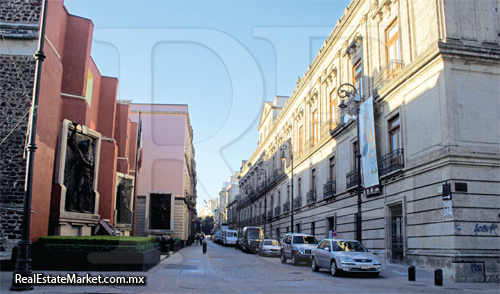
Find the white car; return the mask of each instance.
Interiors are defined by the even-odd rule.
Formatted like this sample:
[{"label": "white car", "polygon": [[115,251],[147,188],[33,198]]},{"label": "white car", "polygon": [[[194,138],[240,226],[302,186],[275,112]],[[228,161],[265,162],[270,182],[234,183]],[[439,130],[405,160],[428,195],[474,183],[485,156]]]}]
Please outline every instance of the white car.
[{"label": "white car", "polygon": [[311,257],[311,265],[313,271],[317,271],[321,268],[328,268],[333,276],[337,275],[340,271],[362,273],[368,273],[375,277],[379,276],[382,266],[380,261],[375,255],[371,253],[359,242],[355,240],[335,239],[323,239],[313,251]]},{"label": "white car", "polygon": [[264,239],[259,245],[259,255],[262,256],[279,256],[280,254],[280,249],[281,249],[278,241],[273,239]]}]

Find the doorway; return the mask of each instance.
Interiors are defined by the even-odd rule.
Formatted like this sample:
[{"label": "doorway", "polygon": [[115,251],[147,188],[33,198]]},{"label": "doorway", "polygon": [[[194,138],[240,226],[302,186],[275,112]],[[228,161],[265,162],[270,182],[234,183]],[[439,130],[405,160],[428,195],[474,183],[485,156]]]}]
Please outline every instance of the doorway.
[{"label": "doorway", "polygon": [[390,207],[390,211],[391,227],[390,231],[391,237],[391,249],[392,263],[404,263],[404,234],[403,230],[404,226],[403,216],[402,203],[394,206]]}]

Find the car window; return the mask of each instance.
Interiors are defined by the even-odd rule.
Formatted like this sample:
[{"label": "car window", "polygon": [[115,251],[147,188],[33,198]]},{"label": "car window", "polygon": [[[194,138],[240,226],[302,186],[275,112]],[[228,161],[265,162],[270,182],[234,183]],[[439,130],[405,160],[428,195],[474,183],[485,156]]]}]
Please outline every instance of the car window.
[{"label": "car window", "polygon": [[336,251],[352,251],[363,252],[367,252],[367,251],[362,244],[356,241],[335,241],[333,245],[333,250]]},{"label": "car window", "polygon": [[264,245],[279,245],[278,242],[279,241],[271,240],[266,240],[268,241],[264,241],[263,244]]},{"label": "car window", "polygon": [[293,239],[293,243],[296,244],[318,244],[318,242],[314,237],[310,236],[294,236]]},{"label": "car window", "polygon": [[322,241],[318,246],[317,248],[319,249],[323,249],[325,247],[326,241]]}]

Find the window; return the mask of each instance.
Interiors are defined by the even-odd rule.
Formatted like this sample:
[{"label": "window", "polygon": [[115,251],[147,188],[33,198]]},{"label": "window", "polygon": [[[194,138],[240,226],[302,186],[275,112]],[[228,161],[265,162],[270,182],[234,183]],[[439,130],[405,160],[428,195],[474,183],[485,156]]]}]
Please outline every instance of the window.
[{"label": "window", "polygon": [[311,189],[314,191],[316,188],[316,172],[314,168],[311,172]]},{"label": "window", "polygon": [[357,147],[357,142],[354,142],[353,145],[353,166],[356,171],[358,168],[358,163],[356,155],[357,155],[357,151],[358,145]]},{"label": "window", "polygon": [[353,84],[356,88],[361,94],[361,88],[362,68],[361,61],[358,61],[353,68]]},{"label": "window", "polygon": [[329,171],[330,181],[335,181],[335,159],[334,157],[329,160]]},{"label": "window", "polygon": [[276,238],[279,239],[280,237],[280,232],[279,228],[276,228]]},{"label": "window", "polygon": [[399,115],[389,121],[389,127],[390,145],[390,149],[391,151],[402,148],[401,142],[400,127],[400,120]]},{"label": "window", "polygon": [[297,196],[301,196],[301,178],[299,178],[298,181],[298,191]]},{"label": "window", "polygon": [[315,222],[312,222],[311,225],[311,235],[314,236],[315,236]]},{"label": "window", "polygon": [[287,227],[286,229],[286,233],[289,233],[289,228],[291,227]]},{"label": "window", "polygon": [[290,201],[290,185],[287,185],[287,201]]},{"label": "window", "polygon": [[302,157],[303,153],[304,144],[303,137],[303,127],[301,127],[303,126],[299,127],[299,139],[298,137],[299,141],[298,143],[299,147],[299,158]]},{"label": "window", "polygon": [[296,224],[296,233],[301,233],[300,228],[301,230],[300,224]]},{"label": "window", "polygon": [[313,123],[312,127],[313,145],[313,146],[317,143],[318,137],[318,114],[316,109],[312,114],[312,123]]},{"label": "window", "polygon": [[329,108],[330,114],[330,130],[332,130],[336,127],[337,121],[337,116],[336,112],[337,106],[337,101],[336,90],[334,89],[330,94],[330,104]]},{"label": "window", "polygon": [[281,205],[281,198],[280,193],[281,195],[280,191],[278,191],[278,195],[277,202],[278,206]]},{"label": "window", "polygon": [[[388,58],[389,63],[393,60],[400,60],[399,38],[398,33],[398,24],[396,19],[388,28],[386,31],[386,37],[387,43],[386,43]],[[391,65],[391,70],[395,70],[393,69]]]}]

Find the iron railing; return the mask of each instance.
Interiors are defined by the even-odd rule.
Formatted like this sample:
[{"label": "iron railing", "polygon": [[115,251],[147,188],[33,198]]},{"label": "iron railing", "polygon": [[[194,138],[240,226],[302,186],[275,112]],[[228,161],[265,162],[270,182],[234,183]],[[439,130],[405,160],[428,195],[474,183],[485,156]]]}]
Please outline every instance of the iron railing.
[{"label": "iron railing", "polygon": [[381,68],[380,72],[374,75],[373,85],[375,90],[377,90],[382,87],[389,81],[396,76],[401,72],[404,66],[404,62],[401,60],[391,60],[389,63]]},{"label": "iron railing", "polygon": [[316,201],[316,190],[314,189],[309,191],[308,191],[306,195],[306,204],[308,204],[312,203]]},{"label": "iron railing", "polygon": [[273,212],[275,212],[275,216],[281,215],[280,214],[280,206],[276,206],[278,207],[275,207],[275,211]]},{"label": "iron railing", "polygon": [[382,176],[396,170],[399,170],[404,168],[404,158],[403,153],[404,149],[396,149],[385,155],[380,158],[378,163],[379,165],[379,176]]},{"label": "iron railing", "polygon": [[347,188],[348,189],[355,187],[358,185],[358,170],[356,169],[346,174],[346,178]]},{"label": "iron railing", "polygon": [[324,198],[328,198],[334,196],[336,192],[336,181],[334,180],[332,180],[324,184],[323,188],[323,192]]},{"label": "iron railing", "polygon": [[272,219],[273,215],[273,210],[271,210],[273,209],[269,210],[267,215],[267,219]]},{"label": "iron railing", "polygon": [[283,204],[283,213],[289,212],[290,210],[290,202],[287,202]]},{"label": "iron railing", "polygon": [[293,199],[293,206],[294,210],[299,208],[302,204],[302,197],[300,196],[298,196]]}]

